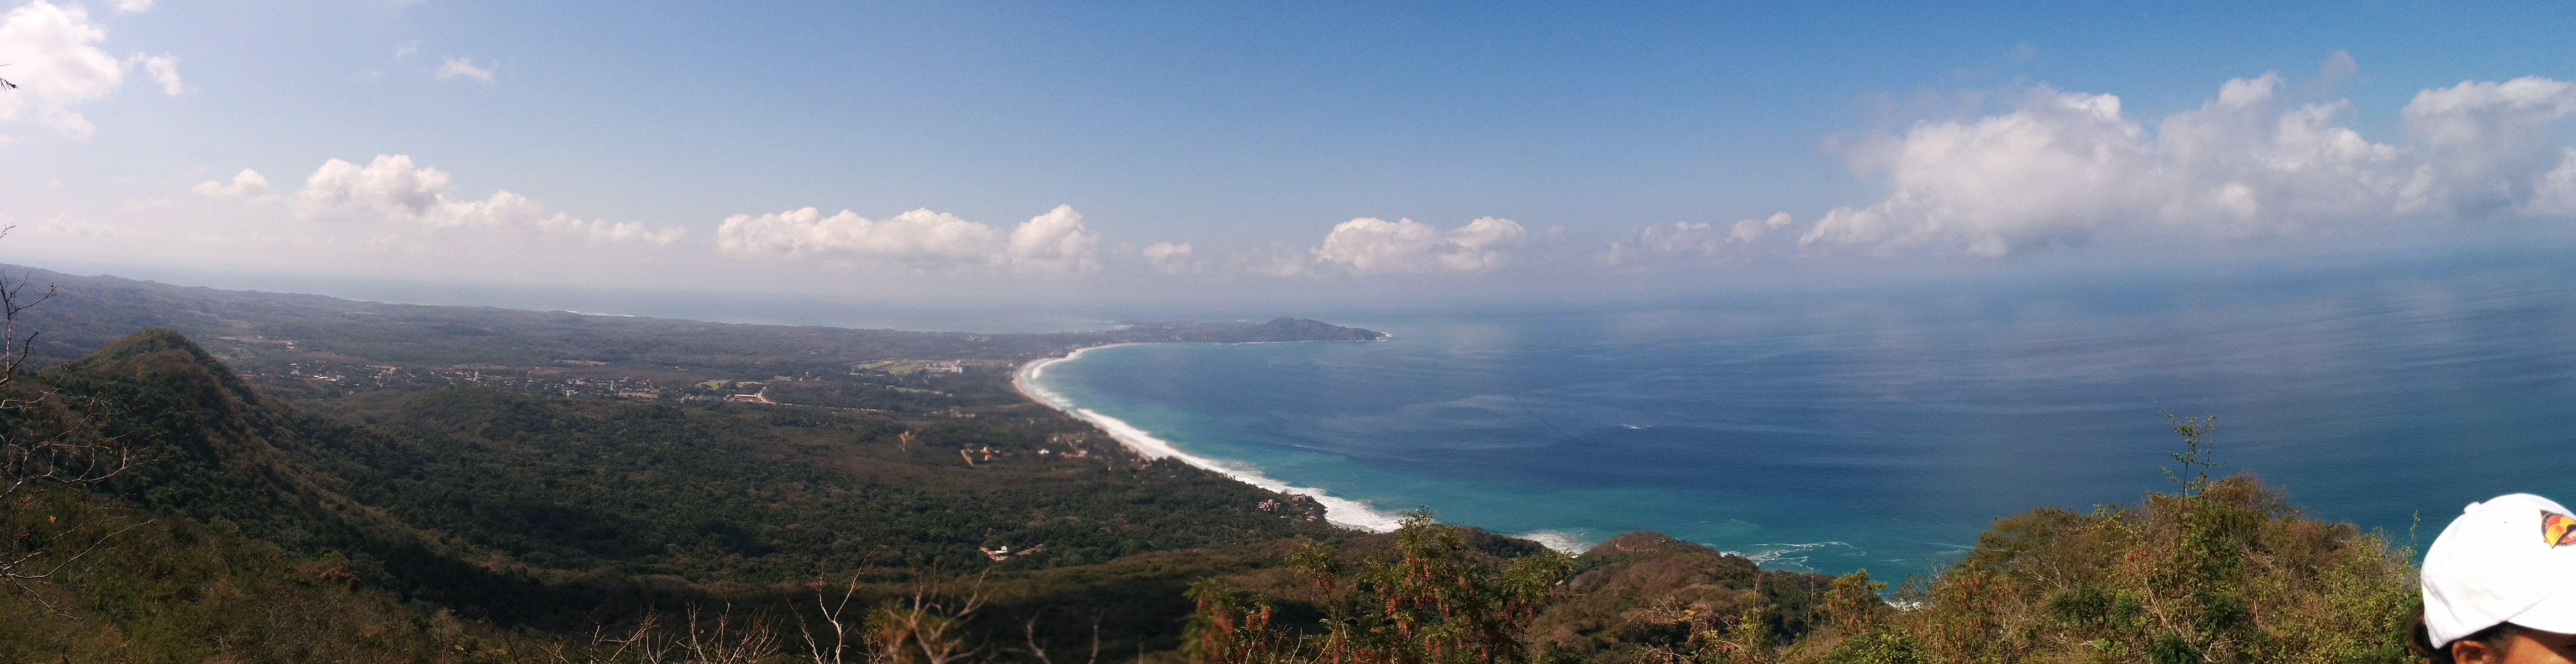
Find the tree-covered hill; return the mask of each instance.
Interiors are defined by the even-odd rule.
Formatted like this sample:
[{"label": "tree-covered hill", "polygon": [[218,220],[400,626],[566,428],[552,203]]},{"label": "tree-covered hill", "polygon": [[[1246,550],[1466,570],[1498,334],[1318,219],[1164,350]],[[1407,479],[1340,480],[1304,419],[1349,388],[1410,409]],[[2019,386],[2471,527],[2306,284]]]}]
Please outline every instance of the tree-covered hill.
[{"label": "tree-covered hill", "polygon": [[[60,400],[97,404],[91,425],[146,459],[94,488],[122,510],[195,525],[212,537],[264,542],[289,557],[336,560],[354,585],[512,629],[571,630],[596,620],[633,621],[656,602],[785,606],[817,578],[900,579],[928,570],[988,570],[1003,574],[1020,599],[1080,594],[1046,604],[1097,605],[1122,616],[1102,638],[1122,645],[1149,645],[1163,631],[1131,605],[1157,606],[1167,622],[1186,610],[1175,594],[1186,577],[1244,563],[1122,566],[1137,554],[1259,545],[1287,537],[1342,538],[1311,501],[1269,492],[1182,464],[1141,460],[1054,411],[1030,407],[1016,417],[913,419],[896,414],[761,404],[578,400],[514,394],[469,387],[373,392],[310,402],[319,412],[269,397],[177,332],[150,329],[35,377]],[[79,414],[58,409],[5,411],[15,429],[31,432]],[[108,540],[120,551],[166,543]],[[1054,574],[1097,579],[1058,587]],[[1050,626],[1055,638],[1077,639],[1066,626]]]}]

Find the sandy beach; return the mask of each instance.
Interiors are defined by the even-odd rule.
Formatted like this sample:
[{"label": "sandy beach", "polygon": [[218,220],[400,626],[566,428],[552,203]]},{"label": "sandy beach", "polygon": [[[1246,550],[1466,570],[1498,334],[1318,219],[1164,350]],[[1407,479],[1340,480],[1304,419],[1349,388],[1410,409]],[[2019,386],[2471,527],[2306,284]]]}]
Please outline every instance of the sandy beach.
[{"label": "sandy beach", "polygon": [[1015,370],[1012,382],[1015,389],[1024,397],[1094,425],[1129,450],[1148,459],[1170,458],[1269,490],[1311,498],[1326,507],[1326,520],[1337,525],[1375,532],[1393,531],[1400,522],[1399,515],[1379,510],[1366,503],[1332,496],[1322,489],[1294,486],[1262,474],[1258,469],[1227,460],[1210,459],[1183,452],[1171,444],[1123,421],[1076,405],[1037,382],[1044,370],[1054,364],[1073,360],[1092,350],[1139,344],[1109,344],[1078,349],[1065,356],[1032,360]]}]

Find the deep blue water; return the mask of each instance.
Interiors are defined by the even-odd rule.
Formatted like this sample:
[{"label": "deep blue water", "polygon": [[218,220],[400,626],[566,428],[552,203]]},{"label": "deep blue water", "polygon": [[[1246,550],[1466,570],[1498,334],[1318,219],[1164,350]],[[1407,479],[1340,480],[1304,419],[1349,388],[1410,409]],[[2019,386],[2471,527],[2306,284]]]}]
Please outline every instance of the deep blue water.
[{"label": "deep blue water", "polygon": [[2527,256],[2227,274],[2127,275],[2082,279],[1964,281],[1903,289],[1775,294],[1684,303],[1426,314],[1363,312],[1335,322],[1393,332],[1388,342],[1239,345],[1144,345],[1100,349],[1046,368],[1040,383],[1066,400],[1133,425],[1194,455],[1247,465],[1272,478],[1394,511],[1427,504],[1445,521],[1588,543],[1631,530],[1652,530],[1759,556],[1774,566],[1840,573],[1865,566],[1885,575],[1918,572],[1968,546],[1993,519],[2043,504],[2082,509],[2172,488],[2158,469],[2177,444],[2158,409],[2218,415],[2221,472],[2251,471],[2316,515],[2383,529],[2402,544],[2420,511],[2425,542],[2466,502],[2516,490],[2576,499],[2576,268],[2559,256]]}]

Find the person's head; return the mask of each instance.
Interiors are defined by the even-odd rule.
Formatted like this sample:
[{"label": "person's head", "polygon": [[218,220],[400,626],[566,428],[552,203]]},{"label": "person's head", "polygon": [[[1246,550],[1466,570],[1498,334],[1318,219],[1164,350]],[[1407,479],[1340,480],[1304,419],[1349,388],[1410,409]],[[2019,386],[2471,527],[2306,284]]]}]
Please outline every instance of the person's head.
[{"label": "person's head", "polygon": [[2426,554],[2422,575],[2423,610],[2413,627],[2409,645],[2435,664],[2529,664],[2576,661],[2576,515],[2552,500],[2529,494],[2511,494],[2472,504],[2440,534]]},{"label": "person's head", "polygon": [[2414,653],[2434,664],[2501,664],[2504,656],[2519,644],[2516,638],[2526,631],[2511,623],[2502,623],[2446,643],[2437,643],[2430,637],[2423,616],[2419,613],[2412,622],[2408,644]]}]

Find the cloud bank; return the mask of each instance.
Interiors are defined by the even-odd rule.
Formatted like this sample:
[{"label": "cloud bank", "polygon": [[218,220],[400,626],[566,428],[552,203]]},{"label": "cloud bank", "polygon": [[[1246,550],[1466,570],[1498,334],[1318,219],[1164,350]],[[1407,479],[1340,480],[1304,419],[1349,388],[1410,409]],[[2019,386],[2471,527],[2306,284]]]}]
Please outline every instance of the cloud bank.
[{"label": "cloud bank", "polygon": [[[2211,101],[2148,126],[2124,114],[2118,96],[2035,88],[2016,101],[2009,112],[1970,121],[1920,121],[1901,135],[1866,140],[1849,154],[1859,173],[1884,180],[1891,194],[1878,204],[1830,209],[1797,236],[1796,245],[1812,250],[1855,250],[1876,255],[1924,248],[1986,256],[2144,236],[2246,238],[2360,233],[2388,225],[2490,221],[2576,215],[2576,152],[2550,146],[2554,123],[2576,111],[2576,84],[2534,77],[2498,82],[2471,82],[2419,92],[2401,113],[2404,141],[2378,144],[2335,122],[2351,109],[2347,101],[2295,104],[2283,100],[2280,76],[2228,80]],[[1676,242],[1704,248],[1710,240],[1678,229],[1639,233],[1629,254]]]},{"label": "cloud bank", "polygon": [[[1709,264],[1768,258],[1941,254],[1994,257],[2051,249],[2127,243],[2352,236],[2449,225],[2549,224],[2576,218],[2576,148],[2558,145],[2562,123],[2576,112],[2576,84],[2537,77],[2464,83],[2419,91],[2398,115],[2397,137],[2376,142],[2347,126],[2351,102],[2329,98],[2330,82],[2353,76],[2351,60],[2338,56],[2296,91],[2277,74],[2228,80],[2198,107],[2157,118],[2136,118],[2117,96],[2035,86],[1982,114],[1920,121],[1895,131],[1834,144],[1856,176],[1884,184],[1886,195],[1801,218],[1787,212],[1727,221],[1687,221],[1636,228],[1605,244],[1568,242],[1502,217],[1483,217],[1455,226],[1367,217],[1305,227],[1322,235],[1231,250],[1176,241],[1116,245],[1107,252],[1080,212],[1063,204],[1015,225],[981,223],[924,208],[877,219],[807,208],[722,218],[708,248],[731,258],[868,267],[929,273],[1050,277],[1103,274],[1220,281],[1257,277],[1329,279],[1547,271],[1550,278],[1675,263]],[[462,198],[446,173],[415,164],[405,155],[379,155],[365,165],[330,159],[290,193],[252,169],[194,185],[195,194],[261,203],[285,201],[296,218],[394,223],[426,230],[469,229],[668,247],[684,237],[682,229],[572,218],[505,189],[480,199]],[[173,56],[112,58],[93,48],[71,61],[93,68],[91,99],[108,94],[127,68],[151,73],[171,95],[184,91]],[[11,13],[7,26],[87,24],[80,11],[34,2]],[[47,227],[50,234],[109,237],[108,227],[68,220]],[[441,75],[490,81],[490,71],[452,58],[448,64],[473,70]],[[97,42],[97,35],[56,29],[74,46]]]},{"label": "cloud bank", "polygon": [[[326,161],[292,197],[295,216],[317,220],[370,221],[412,225],[434,230],[484,229],[540,236],[578,238],[594,241],[669,245],[685,233],[681,228],[649,228],[640,223],[577,219],[551,210],[523,196],[503,189],[482,200],[457,199],[447,173],[415,165],[407,155],[378,155],[365,166],[337,159]],[[247,169],[229,184],[210,181],[196,186],[197,193],[215,195],[241,195],[265,188],[265,178]]]},{"label": "cloud bank", "polygon": [[1631,238],[1615,242],[1600,257],[1600,262],[1614,266],[1656,262],[1680,258],[1719,259],[1730,251],[1749,245],[1792,223],[1792,217],[1786,213],[1776,213],[1764,219],[1746,219],[1722,226],[1704,222],[1677,222],[1668,225],[1650,226],[1636,232]]},{"label": "cloud bank", "polygon": [[1097,234],[1085,228],[1082,216],[1071,207],[1062,205],[1022,223],[1007,233],[993,227],[921,208],[882,220],[871,220],[846,210],[827,218],[811,207],[786,212],[758,215],[738,214],[724,220],[716,233],[719,250],[730,255],[833,259],[858,263],[928,269],[990,267],[1018,274],[1076,274],[1100,270]]},{"label": "cloud bank", "polygon": [[139,229],[65,215],[57,215],[35,225],[32,229],[37,233],[49,235],[121,239],[151,239],[161,237],[164,233],[157,229]]},{"label": "cloud bank", "polygon": [[[760,215],[740,214],[724,219],[715,235],[719,251],[733,257],[826,261],[873,267],[937,271],[978,270],[1017,275],[1075,275],[1102,272],[1107,268],[1098,237],[1071,206],[1060,206],[1007,230],[921,208],[883,219],[869,219],[847,210],[826,217],[815,207]],[[1524,245],[1531,234],[1513,220],[1487,217],[1447,230],[1405,219],[1357,218],[1334,226],[1316,247],[1299,247],[1277,243],[1242,252],[1202,252],[1189,243],[1161,242],[1119,249],[1114,255],[1125,268],[1162,276],[1228,279],[1240,276],[1311,277],[1485,273],[1512,265],[1515,249]]]}]

